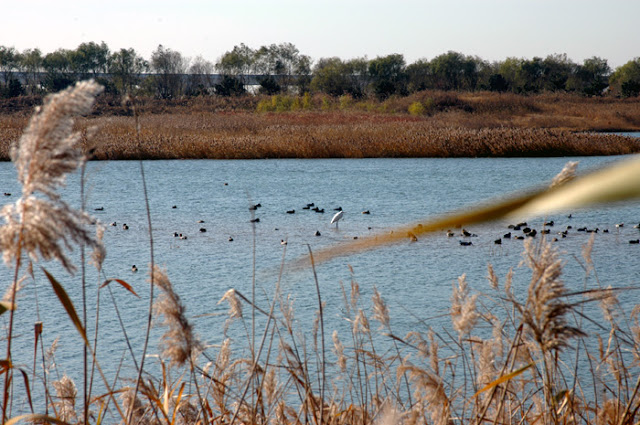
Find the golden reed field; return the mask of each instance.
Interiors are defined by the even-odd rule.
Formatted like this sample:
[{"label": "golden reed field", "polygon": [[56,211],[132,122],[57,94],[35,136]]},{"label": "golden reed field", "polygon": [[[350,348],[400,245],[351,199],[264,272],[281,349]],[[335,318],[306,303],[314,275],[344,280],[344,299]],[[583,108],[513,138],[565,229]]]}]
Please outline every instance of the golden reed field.
[{"label": "golden reed field", "polygon": [[[226,159],[297,158],[422,157],[545,156],[598,155],[626,154],[640,151],[640,141],[597,133],[640,129],[640,103],[638,99],[592,98],[566,94],[547,94],[526,96],[485,92],[465,93],[426,91],[402,98],[392,98],[382,102],[374,100],[356,100],[346,96],[335,98],[323,96],[248,96],[232,98],[214,97],[164,101],[146,98],[135,99],[135,108],[140,120],[141,132],[139,145],[135,140],[135,120],[131,102],[124,106],[120,98],[104,96],[98,98],[96,109],[90,116],[78,121],[79,129],[99,128],[85,148],[93,150],[94,159],[162,159],[195,158]],[[8,160],[9,144],[18,140],[38,99],[24,98],[6,101],[0,106],[0,159]]]}]

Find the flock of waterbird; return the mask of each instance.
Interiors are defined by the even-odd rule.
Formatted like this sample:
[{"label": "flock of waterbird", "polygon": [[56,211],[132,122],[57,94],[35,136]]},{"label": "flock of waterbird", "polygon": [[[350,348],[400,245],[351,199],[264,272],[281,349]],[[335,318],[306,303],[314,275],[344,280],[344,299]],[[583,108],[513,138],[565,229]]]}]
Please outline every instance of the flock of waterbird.
[{"label": "flock of waterbird", "polygon": [[[331,225],[335,224],[337,230],[339,221],[344,217],[344,210],[339,206],[333,209],[335,213],[332,217],[330,224]],[[323,214],[325,213],[325,208],[321,208],[315,205],[315,203],[308,203],[301,209],[312,211],[316,213]],[[249,205],[249,210],[253,212],[258,211],[262,206],[261,202]],[[173,237],[183,240],[187,240],[188,237],[185,233],[173,232]],[[260,223],[260,218],[254,216],[250,219],[250,223]],[[285,210],[285,214],[297,214],[295,209]],[[122,230],[129,230],[129,226],[125,223],[120,225]],[[137,272],[138,270],[137,265],[131,265],[131,272]],[[199,227],[199,233],[206,233],[207,229],[204,227]],[[119,227],[118,223],[114,221],[110,223],[110,227]],[[93,210],[99,212],[104,211],[104,207],[97,207]],[[367,216],[371,214],[370,210],[365,210],[361,213]],[[285,240],[281,238],[280,243],[282,245],[286,245],[289,243]],[[313,236],[321,236],[321,232],[317,229]],[[228,241],[233,243],[234,240],[233,236],[229,236]],[[204,220],[199,220],[198,224],[205,224]],[[178,209],[177,205],[173,205],[171,209]],[[10,196],[10,194],[5,193],[6,196]],[[372,230],[370,226],[368,230]],[[353,239],[357,239],[356,235]],[[275,230],[279,230],[277,227]]]},{"label": "flock of waterbird", "polygon": [[[569,236],[571,231],[589,233],[609,233],[609,228],[590,228],[586,226],[578,227],[567,224],[560,231],[554,220],[544,222],[540,230],[533,228],[526,222],[508,225],[508,231],[498,238],[493,240],[494,245],[502,245],[503,241],[512,239],[521,240],[528,238],[535,238],[538,234],[549,235],[553,232],[553,237],[549,236],[552,242],[556,242]],[[448,238],[461,237],[458,242],[462,246],[474,246],[472,239],[479,236],[462,227],[458,233],[448,229],[446,233]],[[340,206],[333,209],[335,212],[330,221],[330,225],[335,224],[337,230],[340,223],[344,216],[345,212]],[[321,214],[325,214],[325,208],[321,208],[312,202],[305,205],[302,209]],[[183,240],[189,239],[185,233],[174,232],[173,237]],[[249,206],[249,211],[256,212],[262,207],[260,202]],[[640,238],[628,239],[628,244],[640,245]],[[253,215],[249,222],[254,224],[260,222],[260,218]],[[624,227],[624,223],[616,223],[615,227],[618,232]],[[295,209],[285,210],[285,214],[297,214]],[[124,223],[119,226],[125,231],[129,229],[128,224]],[[409,237],[411,242],[417,241],[417,237],[411,233]],[[200,227],[198,232],[207,233],[206,227]],[[131,271],[136,273],[139,269],[132,264]],[[104,207],[95,207],[94,211],[104,211]],[[640,231],[640,222],[632,227]],[[313,236],[321,236],[321,232],[317,229]],[[281,245],[288,245],[286,240],[280,239]],[[110,224],[113,228],[118,226],[117,221]],[[361,212],[366,215],[370,214],[369,209]],[[11,196],[10,192],[4,192],[4,196]],[[572,214],[568,214],[567,219],[573,219]],[[234,238],[229,236],[228,241],[233,242]],[[198,224],[204,224],[204,220],[199,220]],[[177,205],[173,205],[172,209],[177,209]]]},{"label": "flock of waterbird", "polygon": [[[586,233],[610,233],[608,228],[598,228],[600,227],[591,228],[586,226],[576,227],[570,224],[565,225],[560,231],[554,220],[544,222],[540,230],[533,228],[526,222],[522,222],[508,225],[508,232],[493,241],[494,245],[501,245],[504,240],[514,239],[519,240],[523,240],[527,238],[535,238],[538,234],[545,235],[550,235],[549,237],[552,242],[556,242],[569,236],[571,231]],[[469,239],[479,236],[470,232],[463,227],[458,234],[450,230],[447,231],[447,236],[451,238],[458,236],[464,238],[459,240],[460,246],[472,246],[473,242]],[[640,238],[628,240],[629,244],[640,244]],[[614,225],[618,232],[624,227],[624,223],[618,223]],[[640,230],[640,223],[633,225],[633,228]],[[567,219],[573,219],[572,214],[568,214]]]}]

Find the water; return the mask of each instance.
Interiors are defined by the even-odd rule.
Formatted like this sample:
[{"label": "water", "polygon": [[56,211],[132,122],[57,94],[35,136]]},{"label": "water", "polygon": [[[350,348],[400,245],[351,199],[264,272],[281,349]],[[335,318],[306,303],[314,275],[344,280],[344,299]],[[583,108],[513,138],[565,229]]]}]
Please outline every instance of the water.
[{"label": "water", "polygon": [[[288,240],[285,260],[290,261],[308,255],[308,251],[351,241],[354,237],[387,231],[397,225],[410,223],[549,182],[567,162],[567,158],[483,159],[404,159],[216,161],[198,160],[144,162],[153,228],[155,262],[165,267],[202,341],[214,347],[222,342],[227,305],[217,303],[230,287],[251,297],[255,246],[257,304],[268,310],[265,293],[272,296],[285,249],[280,240]],[[389,305],[395,333],[403,336],[408,330],[447,327],[450,320],[444,314],[449,310],[452,284],[464,272],[474,290],[488,292],[487,263],[492,263],[502,281],[510,267],[516,270],[515,288],[521,292],[529,280],[527,270],[519,267],[523,241],[505,240],[500,247],[492,242],[508,231],[504,222],[470,228],[477,235],[471,247],[460,246],[458,237],[448,238],[444,233],[332,261],[317,267],[327,331],[347,329],[341,288],[354,278],[360,283],[364,305],[369,305],[374,285]],[[87,170],[87,209],[106,227],[105,240],[108,252],[102,277],[92,269],[88,270],[89,320],[94,318],[96,286],[107,278],[121,278],[133,286],[139,298],[112,283],[115,298],[136,356],[141,353],[148,305],[147,267],[151,254],[139,162],[89,162]],[[591,235],[574,231],[580,226],[610,230],[596,235],[593,257],[602,285],[627,286],[639,284],[637,265],[638,246],[627,243],[640,232],[631,226],[640,222],[637,202],[588,210],[573,211],[571,220],[565,212],[545,219],[555,221],[554,232],[573,225],[571,236],[556,243],[566,259],[564,281],[571,290],[581,290],[586,283],[581,265],[581,249]],[[33,322],[43,320],[45,348],[60,336],[56,360],[60,371],[79,378],[81,340],[37,267],[35,285],[31,280],[20,294],[14,360],[31,370],[33,358]],[[132,363],[108,292],[101,291],[99,360],[111,378],[124,357],[121,375],[133,375]],[[312,270],[285,272],[281,282],[283,293],[293,295],[298,326],[309,330],[319,307]],[[45,264],[68,291],[79,311],[82,302],[79,276],[68,276],[56,264]],[[1,201],[14,202],[20,191],[12,164],[0,163],[1,191],[13,193]],[[79,177],[72,175],[63,193],[70,204],[79,205]],[[622,158],[579,157],[581,171],[600,167]],[[328,223],[339,205],[346,212],[337,229]],[[246,339],[243,329],[235,326],[228,333],[241,346]],[[262,203],[254,215],[261,220],[252,227],[249,204]],[[620,297],[625,306],[634,305],[635,293],[621,293]],[[12,276],[10,269],[2,267],[0,281],[6,287]],[[310,202],[326,210],[324,214],[302,209]],[[150,348],[155,353],[160,329],[155,329]],[[528,221],[539,229],[545,218]],[[586,284],[592,287],[598,284],[593,275]],[[174,237],[174,232],[187,235],[186,241]],[[78,252],[72,255],[78,265]],[[615,223],[628,224],[616,229]],[[140,271],[132,273],[134,263]]]}]

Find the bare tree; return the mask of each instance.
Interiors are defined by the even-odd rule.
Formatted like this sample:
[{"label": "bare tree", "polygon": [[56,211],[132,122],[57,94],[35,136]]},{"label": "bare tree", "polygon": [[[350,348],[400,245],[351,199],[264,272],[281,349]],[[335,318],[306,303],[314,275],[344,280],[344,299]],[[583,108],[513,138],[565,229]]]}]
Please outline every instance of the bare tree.
[{"label": "bare tree", "polygon": [[168,99],[177,97],[184,93],[184,83],[183,74],[186,74],[189,64],[189,60],[183,57],[180,52],[169,49],[159,45],[157,49],[152,53],[151,62],[151,66],[155,74],[155,86],[157,94],[160,98]]}]

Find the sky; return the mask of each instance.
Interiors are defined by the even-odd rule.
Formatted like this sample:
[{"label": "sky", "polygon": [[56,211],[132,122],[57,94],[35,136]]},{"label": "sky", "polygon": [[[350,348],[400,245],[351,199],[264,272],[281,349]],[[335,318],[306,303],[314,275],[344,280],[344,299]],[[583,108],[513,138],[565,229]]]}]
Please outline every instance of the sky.
[{"label": "sky", "polygon": [[74,49],[83,42],[105,42],[113,52],[122,48],[133,48],[147,60],[160,44],[190,58],[198,56],[213,62],[242,42],[252,48],[289,42],[314,60],[335,56],[345,59],[360,57],[372,58],[397,53],[403,54],[408,65],[419,59],[429,59],[451,50],[491,61],[500,61],[508,57],[529,58],[564,52],[577,63],[594,56],[606,59],[611,67],[615,68],[640,55],[640,1],[636,0],[427,0],[207,0],[154,0],[73,1],[69,0],[0,0],[0,45],[23,50],[37,47],[45,54],[60,48]]}]

